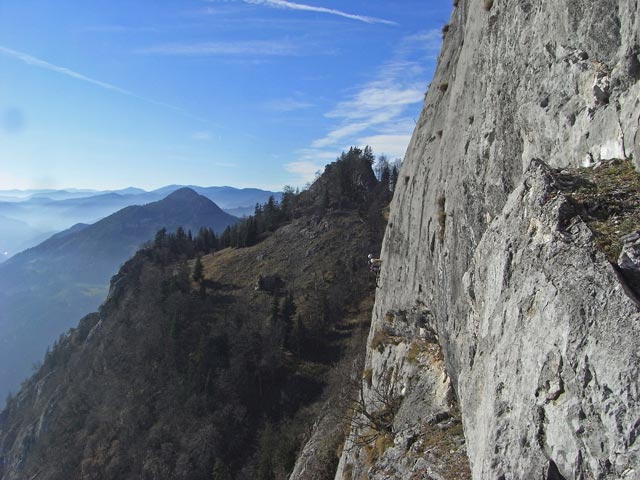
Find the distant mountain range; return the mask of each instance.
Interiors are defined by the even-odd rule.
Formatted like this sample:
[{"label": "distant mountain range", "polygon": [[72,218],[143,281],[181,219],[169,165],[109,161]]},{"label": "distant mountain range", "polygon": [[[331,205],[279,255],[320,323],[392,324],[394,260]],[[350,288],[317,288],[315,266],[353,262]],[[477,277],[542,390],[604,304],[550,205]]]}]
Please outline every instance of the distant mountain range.
[{"label": "distant mountain range", "polygon": [[[121,190],[105,191],[72,189],[58,190],[0,190],[0,262],[25,249],[36,245],[54,232],[59,232],[79,223],[93,223],[127,206],[141,205],[160,200],[173,192],[186,187],[179,185],[170,185],[151,191],[130,187]],[[251,188],[240,189],[226,186],[218,187],[189,186],[189,188],[212,201],[228,213],[240,217],[253,213],[256,203],[265,203],[272,194],[276,199],[280,199],[281,193]]]},{"label": "distant mountain range", "polygon": [[16,390],[21,380],[27,376],[31,364],[42,357],[45,350],[60,334],[75,324],[80,317],[96,309],[105,297],[110,279],[122,264],[145,242],[153,238],[161,227],[173,232],[179,226],[197,232],[203,225],[220,232],[239,219],[225,212],[209,199],[188,188],[173,190],[165,199],[142,206],[129,206],[91,225],[80,223],[51,237],[39,245],[16,255],[0,265],[0,397],[4,397],[9,390]]},{"label": "distant mountain range", "polygon": [[113,198],[134,197],[160,199],[173,192],[182,188],[189,188],[210,199],[223,209],[236,208],[251,206],[257,202],[265,203],[271,194],[278,198],[282,193],[253,188],[238,188],[227,186],[204,187],[193,185],[170,185],[149,191],[136,187],[132,187],[116,190],[67,189],[59,190],[44,189],[40,190],[0,190],[0,202],[21,202],[36,201],[40,203],[68,200],[86,199],[92,197],[102,197],[109,194]]}]

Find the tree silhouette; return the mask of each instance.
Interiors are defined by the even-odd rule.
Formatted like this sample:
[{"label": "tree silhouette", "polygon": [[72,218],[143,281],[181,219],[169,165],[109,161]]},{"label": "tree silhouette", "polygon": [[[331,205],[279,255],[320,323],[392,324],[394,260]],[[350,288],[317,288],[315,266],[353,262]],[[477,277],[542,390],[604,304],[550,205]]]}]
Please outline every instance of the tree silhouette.
[{"label": "tree silhouette", "polygon": [[194,268],[193,274],[192,276],[193,280],[200,284],[201,284],[204,279],[204,267],[202,263],[201,258],[202,257],[198,256],[195,263]]}]

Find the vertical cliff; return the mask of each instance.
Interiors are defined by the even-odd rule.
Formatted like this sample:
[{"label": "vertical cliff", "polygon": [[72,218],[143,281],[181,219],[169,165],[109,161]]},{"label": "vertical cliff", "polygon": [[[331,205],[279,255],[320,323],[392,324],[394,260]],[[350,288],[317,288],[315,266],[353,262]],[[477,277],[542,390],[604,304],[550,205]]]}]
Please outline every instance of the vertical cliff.
[{"label": "vertical cliff", "polygon": [[[633,279],[638,267],[637,220],[622,207],[639,203],[627,191],[615,193],[616,173],[621,164],[640,166],[638,128],[640,121],[640,3],[635,0],[459,0],[454,7],[433,81],[407,152],[392,205],[382,253],[383,264],[370,334],[361,399],[368,412],[390,413],[385,442],[367,441],[367,429],[377,430],[375,423],[355,420],[335,478],[465,478],[460,457],[467,454],[473,479],[637,478],[640,473],[640,404],[638,342],[640,338],[640,317]],[[611,177],[612,193],[593,180],[595,170]],[[446,443],[447,465],[439,465],[435,437]],[[464,440],[453,426],[463,421]],[[380,398],[393,400],[391,412]],[[583,192],[595,192],[586,201]]]}]

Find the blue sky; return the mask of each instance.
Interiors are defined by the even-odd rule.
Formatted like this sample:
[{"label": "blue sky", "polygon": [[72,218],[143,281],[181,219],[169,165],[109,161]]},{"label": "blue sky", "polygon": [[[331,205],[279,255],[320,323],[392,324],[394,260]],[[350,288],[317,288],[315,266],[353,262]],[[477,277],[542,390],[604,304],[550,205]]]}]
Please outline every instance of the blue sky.
[{"label": "blue sky", "polygon": [[133,185],[148,189],[174,183],[279,189],[286,184],[301,186],[349,145],[371,145],[376,153],[395,158],[403,155],[434,69],[441,41],[441,30],[451,14],[452,0],[299,0],[55,0],[0,0],[0,188],[85,188],[114,189]]}]

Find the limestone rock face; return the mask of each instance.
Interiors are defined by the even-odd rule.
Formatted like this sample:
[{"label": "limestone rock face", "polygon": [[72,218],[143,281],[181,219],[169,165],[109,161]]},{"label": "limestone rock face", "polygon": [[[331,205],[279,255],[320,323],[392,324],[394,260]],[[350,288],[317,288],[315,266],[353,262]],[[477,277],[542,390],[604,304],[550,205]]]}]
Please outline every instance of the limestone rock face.
[{"label": "limestone rock face", "polygon": [[391,478],[408,479],[428,478],[466,480],[471,478],[465,441],[458,409],[450,379],[445,370],[444,359],[433,324],[433,318],[428,310],[418,307],[408,311],[390,311],[371,333],[367,367],[364,371],[361,398],[352,423],[352,435],[347,439],[336,478],[383,480]]},{"label": "limestone rock face", "polygon": [[553,178],[545,164],[534,162],[524,181],[511,195],[502,213],[492,223],[479,244],[463,282],[468,311],[466,328],[451,341],[461,360],[458,389],[475,478],[491,478],[502,475],[512,478],[540,478],[549,467],[557,469],[565,478],[635,478],[640,472],[640,445],[635,443],[639,430],[640,408],[638,385],[640,366],[637,343],[640,338],[640,314],[636,305],[627,295],[604,254],[594,251],[592,234],[564,196],[553,189]]},{"label": "limestone rock face", "polygon": [[[591,232],[558,186],[552,168],[585,167],[613,158],[629,158],[640,167],[640,61],[640,4],[632,0],[493,0],[460,0],[452,13],[438,67],[406,155],[394,197],[381,257],[383,261],[365,368],[371,371],[372,391],[391,369],[400,369],[407,354],[380,363],[373,343],[389,312],[427,311],[444,358],[444,372],[455,394],[449,405],[460,410],[473,479],[636,478],[640,475],[639,443],[640,415],[638,342],[640,338],[638,307],[621,275],[597,249]],[[336,479],[362,478],[382,464],[365,462],[362,449],[345,449]],[[415,371],[401,381],[410,386],[401,394],[401,405],[416,396],[431,398],[432,405],[441,405],[441,398],[421,386],[422,371]],[[632,265],[633,252],[623,249]],[[398,473],[384,478],[404,478]]]}]

